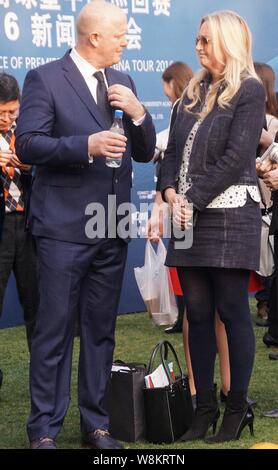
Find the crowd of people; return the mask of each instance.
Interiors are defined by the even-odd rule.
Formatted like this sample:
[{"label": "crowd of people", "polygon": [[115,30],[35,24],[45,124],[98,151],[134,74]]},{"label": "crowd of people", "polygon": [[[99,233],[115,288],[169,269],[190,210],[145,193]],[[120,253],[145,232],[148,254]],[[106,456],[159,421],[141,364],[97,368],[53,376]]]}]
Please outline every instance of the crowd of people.
[{"label": "crowd of people", "polygon": [[[79,317],[80,351],[78,374],[78,399],[82,444],[99,449],[119,449],[123,447],[109,432],[109,418],[105,403],[105,396],[113,359],[115,324],[127,253],[129,237],[119,230],[114,238],[109,237],[108,195],[116,195],[116,205],[130,201],[131,159],[143,163],[150,162],[155,154],[156,136],[151,116],[138,99],[134,82],[129,76],[110,67],[118,62],[126,45],[127,18],[122,9],[104,0],[89,3],[83,7],[76,21],[77,40],[75,46],[60,59],[33,70],[26,75],[21,98],[15,77],[0,73],[0,312],[10,272],[14,272],[25,321],[30,358],[30,387],[31,409],[27,424],[27,431],[31,449],[57,449],[56,440],[69,407],[72,353],[76,321]],[[163,144],[159,145],[159,173],[155,208],[148,226],[148,237],[156,242],[163,234],[162,210],[170,210],[173,225],[165,264],[176,270],[181,288],[178,332],[183,324],[185,353],[195,404],[194,418],[190,428],[182,437],[182,442],[203,439],[212,444],[238,439],[247,425],[253,435],[254,411],[247,394],[255,357],[255,339],[250,315],[248,291],[250,273],[259,270],[261,226],[260,192],[258,188],[258,175],[269,192],[272,202],[275,266],[278,262],[278,164],[266,159],[262,164],[256,159],[277,137],[278,124],[274,80],[267,81],[273,70],[265,64],[253,64],[251,31],[244,19],[233,11],[218,11],[201,18],[196,40],[196,53],[202,69],[194,74],[188,65],[180,62],[172,64],[162,77],[165,92],[172,104],[171,120]],[[263,339],[266,345],[278,346],[278,283],[274,274],[266,301],[268,330]],[[93,202],[103,206],[105,215],[104,237],[88,237],[89,206]],[[226,408],[217,434],[207,437],[210,426],[215,431],[220,415],[214,378],[214,369],[217,350],[220,356],[223,400]],[[193,220],[193,245],[188,249],[181,248],[175,227],[185,234]],[[114,109],[123,110],[124,135],[110,131]],[[116,170],[105,165],[105,157],[116,158],[123,154],[122,165]],[[264,414],[278,417],[275,409]]]}]

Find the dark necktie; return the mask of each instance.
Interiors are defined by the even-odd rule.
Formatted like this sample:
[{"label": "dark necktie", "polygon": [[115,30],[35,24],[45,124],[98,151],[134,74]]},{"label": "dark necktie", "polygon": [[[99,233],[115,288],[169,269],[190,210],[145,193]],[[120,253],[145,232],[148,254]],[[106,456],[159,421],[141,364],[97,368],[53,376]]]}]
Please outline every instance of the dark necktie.
[{"label": "dark necktie", "polygon": [[100,109],[105,121],[109,127],[110,127],[113,121],[112,113],[112,109],[109,103],[107,95],[107,90],[104,79],[103,73],[100,71],[94,73],[94,77],[98,80],[97,89],[97,104]]}]

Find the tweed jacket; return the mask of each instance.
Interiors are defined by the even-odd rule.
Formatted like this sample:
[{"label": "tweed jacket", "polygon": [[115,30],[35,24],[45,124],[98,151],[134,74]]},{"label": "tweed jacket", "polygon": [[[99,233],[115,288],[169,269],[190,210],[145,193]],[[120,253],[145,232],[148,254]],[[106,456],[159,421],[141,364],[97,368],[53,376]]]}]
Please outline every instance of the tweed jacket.
[{"label": "tweed jacket", "polygon": [[[257,179],[255,165],[256,152],[260,137],[265,115],[265,90],[259,81],[253,78],[243,80],[239,90],[225,109],[220,108],[217,103],[201,123],[194,140],[190,157],[187,178],[192,185],[187,193],[188,200],[200,211],[204,210],[213,199],[232,185],[237,184],[257,185]],[[178,111],[177,117],[162,164],[161,175],[161,189],[162,193],[169,187],[177,188],[184,146],[191,129],[198,118],[195,113],[202,109],[209,84],[209,79],[200,83],[201,93],[201,100],[189,114],[183,107],[191,101],[185,93]]]}]

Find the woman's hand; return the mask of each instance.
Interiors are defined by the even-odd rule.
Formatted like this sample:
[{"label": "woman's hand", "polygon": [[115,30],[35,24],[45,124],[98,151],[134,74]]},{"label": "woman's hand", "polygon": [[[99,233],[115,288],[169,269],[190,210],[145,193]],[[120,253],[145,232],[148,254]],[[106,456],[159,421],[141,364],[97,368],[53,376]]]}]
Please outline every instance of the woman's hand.
[{"label": "woman's hand", "polygon": [[173,188],[167,188],[164,193],[165,199],[167,203],[171,206],[174,200],[174,199],[177,194],[175,189]]},{"label": "woman's hand", "polygon": [[169,207],[167,203],[163,202],[161,198],[159,192],[159,197],[156,196],[156,201],[153,208],[151,216],[147,224],[147,238],[153,242],[158,243],[160,238],[165,234],[165,225],[166,227],[165,220],[169,213]]},{"label": "woman's hand", "polygon": [[192,204],[191,204],[179,194],[177,194],[173,202],[172,218],[173,224],[183,230],[187,230],[189,226],[189,222],[192,218],[193,214],[193,209]]},{"label": "woman's hand", "polygon": [[182,195],[176,193],[175,189],[171,188],[167,188],[165,192],[165,198],[169,205],[172,217],[173,224],[181,229],[188,229],[188,222],[191,220],[193,213],[192,203],[191,205]]},{"label": "woman's hand", "polygon": [[147,238],[151,241],[157,243],[158,243],[163,234],[163,214],[164,213],[160,212],[154,216],[152,215],[147,224]]}]

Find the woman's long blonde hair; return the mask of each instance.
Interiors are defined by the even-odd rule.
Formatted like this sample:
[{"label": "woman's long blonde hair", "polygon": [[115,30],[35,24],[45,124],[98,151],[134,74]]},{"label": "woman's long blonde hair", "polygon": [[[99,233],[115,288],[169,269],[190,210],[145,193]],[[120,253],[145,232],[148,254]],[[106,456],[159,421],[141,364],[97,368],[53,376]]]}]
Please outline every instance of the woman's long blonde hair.
[{"label": "woman's long blonde hair", "polygon": [[[241,83],[244,78],[252,77],[259,80],[254,68],[252,57],[252,36],[248,26],[244,19],[236,13],[232,11],[218,11],[207,15],[201,19],[200,26],[205,22],[208,22],[211,34],[212,48],[216,59],[223,64],[224,68],[220,78],[217,83],[213,84],[207,98],[205,109],[198,115],[203,118],[212,110],[218,92],[217,104],[222,108],[229,106],[230,101],[240,88]],[[194,75],[187,88],[187,96],[192,100],[190,104],[184,107],[187,111],[191,111],[200,100],[200,82],[208,75],[208,71],[204,68]],[[223,91],[219,93],[219,87],[223,86]],[[221,59],[224,54],[225,60]]]}]

